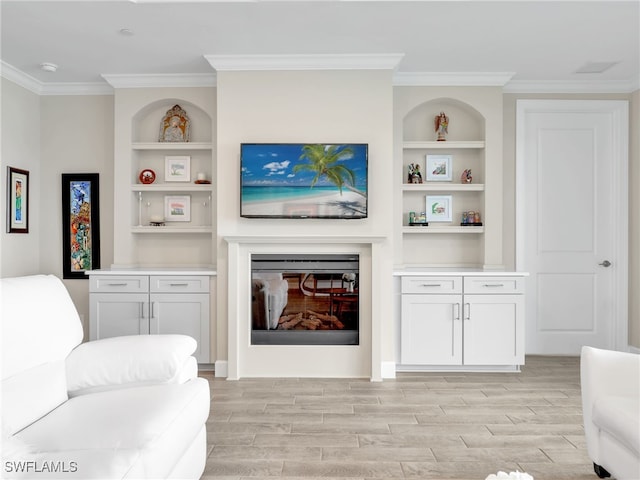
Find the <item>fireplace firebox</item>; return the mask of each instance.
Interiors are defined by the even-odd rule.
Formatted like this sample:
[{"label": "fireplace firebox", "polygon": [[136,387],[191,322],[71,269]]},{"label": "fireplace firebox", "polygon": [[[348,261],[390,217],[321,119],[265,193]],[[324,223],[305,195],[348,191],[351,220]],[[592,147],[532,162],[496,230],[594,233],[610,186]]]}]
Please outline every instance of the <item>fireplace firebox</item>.
[{"label": "fireplace firebox", "polygon": [[251,254],[251,345],[359,345],[359,254]]}]

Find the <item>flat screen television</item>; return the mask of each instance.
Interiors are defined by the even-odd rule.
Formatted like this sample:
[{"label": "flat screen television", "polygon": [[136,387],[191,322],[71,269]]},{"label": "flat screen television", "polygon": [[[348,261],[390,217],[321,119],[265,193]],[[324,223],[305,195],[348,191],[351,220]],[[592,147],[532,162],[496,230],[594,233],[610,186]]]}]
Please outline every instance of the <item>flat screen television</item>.
[{"label": "flat screen television", "polygon": [[368,144],[326,144],[322,143],[306,144],[280,143],[242,143],[241,148],[241,183],[240,216],[250,218],[320,218],[361,219],[367,217],[367,200]]}]

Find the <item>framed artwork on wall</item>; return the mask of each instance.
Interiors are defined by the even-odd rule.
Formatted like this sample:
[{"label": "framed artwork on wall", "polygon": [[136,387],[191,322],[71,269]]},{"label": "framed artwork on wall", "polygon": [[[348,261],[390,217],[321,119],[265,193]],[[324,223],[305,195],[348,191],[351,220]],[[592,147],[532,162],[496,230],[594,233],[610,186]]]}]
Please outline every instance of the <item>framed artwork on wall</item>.
[{"label": "framed artwork on wall", "polygon": [[426,196],[426,214],[428,222],[452,222],[452,195],[439,195],[437,196]]},{"label": "framed artwork on wall", "polygon": [[434,155],[428,154],[426,157],[426,177],[427,181],[452,181],[452,155]]},{"label": "framed artwork on wall", "polygon": [[62,174],[62,212],[63,252],[63,279],[88,279],[84,272],[100,268],[100,236],[99,213],[99,173],[79,173],[77,174]]},{"label": "framed artwork on wall", "polygon": [[6,229],[7,233],[29,233],[29,171],[10,167],[8,167],[7,176],[7,224]]}]

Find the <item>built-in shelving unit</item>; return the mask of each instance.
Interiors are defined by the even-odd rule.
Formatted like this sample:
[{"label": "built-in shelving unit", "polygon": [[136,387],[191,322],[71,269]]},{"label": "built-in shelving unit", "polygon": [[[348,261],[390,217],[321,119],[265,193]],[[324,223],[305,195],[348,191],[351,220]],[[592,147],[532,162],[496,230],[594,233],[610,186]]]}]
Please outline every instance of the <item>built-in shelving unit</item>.
[{"label": "built-in shelving unit", "polygon": [[[479,266],[484,265],[484,236],[487,231],[486,206],[485,198],[487,186],[485,118],[472,106],[457,99],[441,97],[418,105],[404,116],[401,148],[402,162],[397,164],[401,171],[399,191],[399,210],[396,220],[400,234],[402,261],[396,263],[406,266],[416,265]],[[410,225],[410,211],[418,215],[427,210],[427,196],[450,196],[451,221],[443,222],[429,221],[429,225]],[[427,155],[451,156],[451,181],[433,181],[428,178]],[[437,141],[434,129],[434,119],[442,110],[450,117],[449,132],[445,141]],[[462,225],[463,212],[479,212],[483,225]],[[409,164],[420,166],[423,183],[411,183],[409,177]],[[461,180],[462,172],[471,169],[472,181],[468,183]]]}]

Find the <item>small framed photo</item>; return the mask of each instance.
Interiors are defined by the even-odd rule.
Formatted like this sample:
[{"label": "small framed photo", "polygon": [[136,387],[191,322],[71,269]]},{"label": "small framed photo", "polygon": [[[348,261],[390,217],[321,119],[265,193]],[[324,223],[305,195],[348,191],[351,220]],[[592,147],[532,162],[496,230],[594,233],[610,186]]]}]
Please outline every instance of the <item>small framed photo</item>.
[{"label": "small framed photo", "polygon": [[165,156],[165,182],[190,182],[191,179],[190,174],[190,156]]},{"label": "small framed photo", "polygon": [[29,171],[8,167],[7,178],[7,222],[6,229],[7,233],[29,233]]},{"label": "small framed photo", "polygon": [[426,214],[428,222],[452,222],[452,195],[446,195],[432,196],[426,196]]},{"label": "small framed photo", "polygon": [[171,222],[190,222],[190,207],[191,199],[189,195],[183,195],[179,196],[165,196],[165,220]]},{"label": "small framed photo", "polygon": [[426,181],[452,181],[452,155],[434,155],[426,154]]}]

